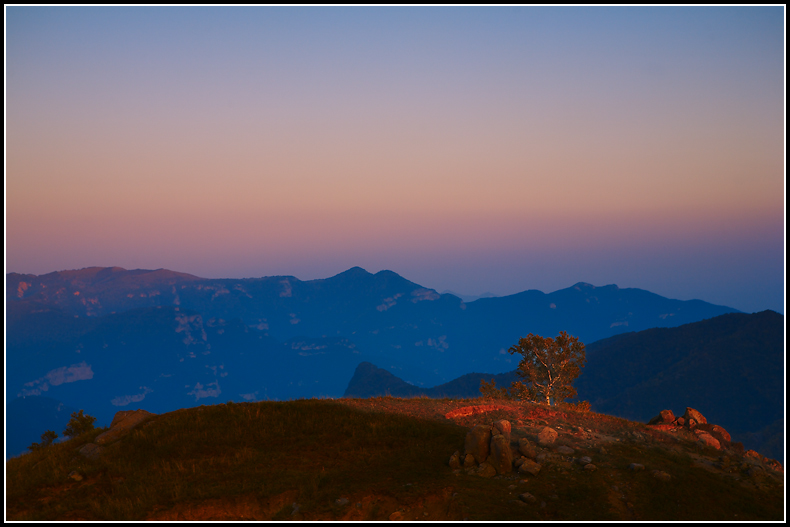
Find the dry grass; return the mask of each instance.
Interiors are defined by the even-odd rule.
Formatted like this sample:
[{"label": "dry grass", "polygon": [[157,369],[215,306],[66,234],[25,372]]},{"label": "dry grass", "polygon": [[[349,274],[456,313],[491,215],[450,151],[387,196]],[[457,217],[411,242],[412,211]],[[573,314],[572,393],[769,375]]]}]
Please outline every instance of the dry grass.
[{"label": "dry grass", "polygon": [[[187,409],[158,416],[108,448],[100,460],[92,461],[74,453],[81,445],[92,440],[101,430],[8,461],[6,483],[7,519],[22,520],[265,519],[336,520],[382,520],[397,512],[403,519],[470,520],[783,520],[783,486],[774,478],[720,473],[698,467],[700,460],[714,460],[722,453],[698,448],[689,438],[649,430],[645,425],[587,411],[508,401],[509,408],[448,421],[444,416],[457,408],[491,403],[481,399],[466,400],[380,397],[368,399],[313,400],[228,404]],[[514,424],[513,436],[532,439],[547,424],[561,432],[557,444],[571,445],[579,455],[590,455],[600,469],[591,474],[555,453],[538,476],[525,483],[516,474],[489,479],[453,473],[446,463],[453,451],[462,449],[467,429],[477,423],[487,423],[506,418]],[[672,482],[662,482],[648,474],[653,468],[672,474]],[[524,505],[515,498],[524,491],[539,498],[536,504]],[[649,470],[635,473],[627,469],[630,462],[643,463]],[[85,478],[80,483],[67,477],[75,469]],[[350,504],[335,503],[344,496]]]}]

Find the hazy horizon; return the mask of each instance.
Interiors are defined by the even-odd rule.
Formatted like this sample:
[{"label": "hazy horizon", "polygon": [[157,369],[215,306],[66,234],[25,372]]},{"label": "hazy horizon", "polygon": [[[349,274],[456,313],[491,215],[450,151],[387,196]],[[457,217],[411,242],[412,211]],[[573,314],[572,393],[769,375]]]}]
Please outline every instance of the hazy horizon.
[{"label": "hazy horizon", "polygon": [[326,278],[358,265],[373,273],[387,268],[425,287],[476,296],[488,291],[502,296],[534,288],[548,293],[580,282],[638,288],[679,300],[698,299],[748,312],[770,309],[784,313],[785,234],[784,97],[784,7],[362,7],[66,7],[6,6],[6,272],[37,274],[94,266],[175,270],[209,278],[291,275],[303,280]]}]

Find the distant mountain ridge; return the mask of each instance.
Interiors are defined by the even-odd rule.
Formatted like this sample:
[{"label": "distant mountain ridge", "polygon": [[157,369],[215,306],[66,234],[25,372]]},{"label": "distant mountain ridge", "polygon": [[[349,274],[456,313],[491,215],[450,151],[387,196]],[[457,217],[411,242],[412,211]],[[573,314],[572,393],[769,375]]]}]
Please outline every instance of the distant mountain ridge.
[{"label": "distant mountain ridge", "polygon": [[425,396],[433,398],[474,398],[480,396],[479,388],[481,379],[488,382],[493,379],[498,386],[510,386],[511,383],[520,379],[514,371],[500,374],[469,373],[447,383],[429,388],[423,388],[407,383],[391,373],[368,362],[362,362],[358,366],[343,395],[345,397],[351,397],[362,398],[388,395],[394,397],[406,397]]},{"label": "distant mountain ridge", "polygon": [[102,422],[109,422],[115,411],[136,405],[158,413],[182,407],[227,400],[285,399],[316,396],[341,397],[360,362],[373,363],[417,387],[439,386],[474,371],[495,374],[512,371],[517,362],[505,350],[528,332],[554,336],[563,329],[587,343],[628,331],[660,326],[669,327],[712,317],[736,310],[699,301],[670,300],[643,290],[581,284],[548,294],[533,290],[505,297],[483,298],[467,304],[454,295],[440,294],[386,270],[372,274],[357,266],[327,279],[304,281],[288,276],[236,279],[207,279],[168,270],[131,270],[97,267],[39,275],[6,274],[6,398],[47,395],[76,408],[92,409]]}]

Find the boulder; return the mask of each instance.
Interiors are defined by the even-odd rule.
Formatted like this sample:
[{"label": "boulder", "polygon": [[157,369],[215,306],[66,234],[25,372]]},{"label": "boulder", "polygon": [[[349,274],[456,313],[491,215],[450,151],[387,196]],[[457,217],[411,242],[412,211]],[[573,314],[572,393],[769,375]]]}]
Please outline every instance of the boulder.
[{"label": "boulder", "polygon": [[561,445],[556,448],[556,452],[557,452],[564,455],[571,455],[576,451],[572,448],[564,445]]},{"label": "boulder", "polygon": [[513,460],[508,438],[504,434],[492,436],[490,447],[490,454],[486,462],[493,466],[498,474],[510,474],[512,471],[512,464]]},{"label": "boulder", "polygon": [[493,423],[493,430],[496,431],[507,438],[508,443],[510,442],[511,430],[511,423],[507,420],[500,420]]},{"label": "boulder", "polygon": [[657,470],[653,470],[652,473],[653,477],[661,481],[663,481],[667,482],[671,480],[671,476],[667,473],[662,471]]},{"label": "boulder", "polygon": [[591,463],[587,463],[589,464],[584,465],[583,469],[588,472],[593,472],[597,470],[597,466]]},{"label": "boulder", "polygon": [[648,423],[648,425],[663,424],[670,424],[675,420],[675,416],[671,410],[662,410],[657,416],[651,419]]},{"label": "boulder", "polygon": [[519,495],[519,499],[523,502],[528,503],[536,503],[537,500],[536,497],[529,493],[524,493]]},{"label": "boulder", "polygon": [[99,458],[104,451],[104,447],[98,445],[94,443],[87,443],[78,450],[79,454],[80,454],[90,459],[95,460]]},{"label": "boulder", "polygon": [[709,446],[717,449],[721,449],[721,445],[719,441],[711,435],[704,432],[698,435],[698,442],[706,446]]},{"label": "boulder", "polygon": [[141,409],[133,411],[121,411],[117,412],[111,424],[110,430],[103,433],[96,437],[95,443],[102,445],[114,442],[131,431],[135,427],[149,420],[156,415]]},{"label": "boulder", "polygon": [[468,454],[464,457],[463,468],[470,468],[475,466],[476,462],[474,457],[472,454]]},{"label": "boulder", "polygon": [[592,459],[588,456],[583,456],[578,460],[579,464],[584,465],[582,466],[592,463]]},{"label": "boulder", "polygon": [[699,412],[693,408],[687,407],[683,417],[687,423],[693,419],[698,424],[707,424],[706,418]]},{"label": "boulder", "polygon": [[632,463],[629,465],[629,469],[636,472],[637,471],[641,471],[645,469],[644,465],[636,463]]},{"label": "boulder", "polygon": [[675,422],[678,426],[682,426],[685,424],[686,420],[682,417],[678,417],[675,421]]},{"label": "boulder", "polygon": [[449,461],[449,466],[453,469],[457,469],[461,468],[460,456],[460,452],[456,451],[451,457]]},{"label": "boulder", "polygon": [[558,438],[558,433],[553,429],[549,427],[544,427],[538,435],[538,443],[542,446],[546,446],[552,444]]},{"label": "boulder", "polygon": [[720,441],[724,441],[728,443],[731,442],[731,437],[729,433],[722,427],[718,425],[713,425],[710,434]]},{"label": "boulder", "polygon": [[492,433],[491,434],[492,427],[485,425],[475,425],[467,434],[465,440],[465,453],[472,455],[477,463],[482,463],[488,458],[490,451],[490,444]]},{"label": "boulder", "polygon": [[518,451],[523,455],[534,460],[537,455],[537,450],[534,444],[531,443],[528,439],[524,438],[519,438],[518,443]]},{"label": "boulder", "polygon": [[476,473],[480,476],[486,478],[490,478],[496,475],[497,471],[492,465],[486,462],[480,463],[480,465]]},{"label": "boulder", "polygon": [[525,459],[520,465],[518,470],[520,474],[530,474],[534,476],[537,476],[543,466],[529,459]]}]

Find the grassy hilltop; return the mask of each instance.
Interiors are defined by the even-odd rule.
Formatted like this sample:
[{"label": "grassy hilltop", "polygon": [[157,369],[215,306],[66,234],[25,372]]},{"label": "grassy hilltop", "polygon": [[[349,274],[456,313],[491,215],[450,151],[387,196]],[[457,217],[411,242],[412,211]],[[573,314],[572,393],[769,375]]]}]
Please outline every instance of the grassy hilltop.
[{"label": "grassy hilltop", "polygon": [[[155,416],[112,443],[94,460],[76,452],[107,429],[99,429],[6,462],[6,520],[61,520],[445,520],[784,520],[784,473],[761,460],[702,446],[688,430],[660,430],[603,414],[510,401],[378,397],[369,399],[303,400],[284,402],[232,403],[186,409]],[[474,424],[489,424],[501,418],[512,422],[512,440],[526,436],[531,442],[546,425],[560,432],[557,441],[544,450],[542,471],[536,476],[514,473],[487,478],[449,467],[448,460],[457,449],[463,453],[466,433]],[[448,419],[444,416],[455,409],[489,404],[485,411]],[[573,459],[589,455],[599,470],[589,472]],[[653,476],[655,469],[670,474],[669,482]],[[574,454],[557,452],[558,445],[574,448]],[[536,497],[532,503],[518,499],[524,492]],[[631,463],[643,464],[645,470],[630,470]]]}]

